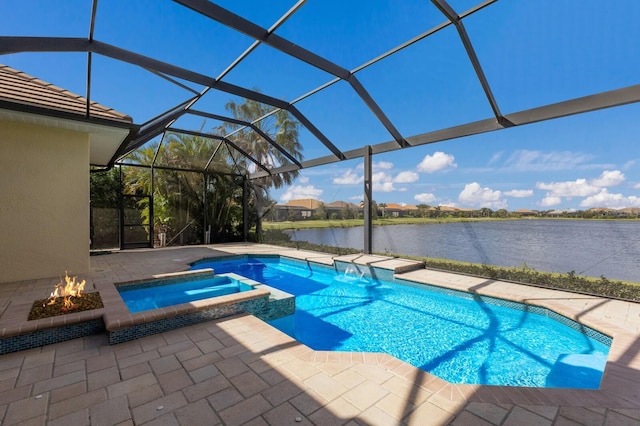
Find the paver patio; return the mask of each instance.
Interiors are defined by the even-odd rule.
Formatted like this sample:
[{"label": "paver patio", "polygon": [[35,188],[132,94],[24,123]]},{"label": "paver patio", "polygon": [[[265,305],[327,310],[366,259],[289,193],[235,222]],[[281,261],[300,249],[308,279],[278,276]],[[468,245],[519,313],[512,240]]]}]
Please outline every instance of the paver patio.
[{"label": "paver patio", "polygon": [[[421,425],[640,425],[640,304],[561,292],[434,271],[417,270],[400,274],[409,279],[547,306],[615,337],[600,390],[539,389],[495,386],[452,385],[385,354],[321,352],[312,350],[251,315],[241,315],[166,332],[109,347],[106,335],[91,336],[0,356],[0,425],[53,425],[156,425],[244,424],[259,425],[313,424],[386,425],[404,424]],[[231,244],[119,252],[91,258],[91,273],[84,277],[90,286],[102,282],[120,282],[186,269],[189,261],[232,253],[278,253],[325,263],[333,261],[330,255],[263,245]],[[0,331],[16,318],[8,313],[49,294],[57,278],[0,285]],[[351,260],[402,268],[406,260],[352,255]]]}]

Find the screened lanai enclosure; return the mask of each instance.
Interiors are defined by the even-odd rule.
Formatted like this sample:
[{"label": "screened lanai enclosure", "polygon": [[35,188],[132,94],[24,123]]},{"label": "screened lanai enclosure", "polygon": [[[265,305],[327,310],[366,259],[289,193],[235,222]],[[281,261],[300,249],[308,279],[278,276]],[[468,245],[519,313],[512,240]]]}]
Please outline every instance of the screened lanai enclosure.
[{"label": "screened lanai enclosure", "polygon": [[[260,222],[273,214],[273,206],[291,199],[277,199],[272,192],[308,182],[309,176],[346,170],[323,195],[325,204],[341,200],[340,185],[346,181],[359,187],[358,199],[350,197],[364,223],[360,231],[363,251],[385,250],[372,243],[374,202],[403,183],[416,181],[417,171],[381,179],[384,165],[405,151],[422,158],[435,142],[441,152],[450,143],[481,149],[483,145],[509,147],[528,137],[519,130],[557,119],[567,120],[562,134],[581,133],[571,117],[589,114],[592,121],[609,122],[617,129],[628,124],[609,119],[617,114],[601,113],[619,107],[640,113],[635,104],[640,100],[638,7],[635,1],[416,0],[400,1],[254,1],[160,0],[46,1],[12,0],[0,4],[0,62],[86,98],[85,120],[96,120],[89,105],[97,101],[133,118],[122,145],[91,154],[92,203],[91,214],[93,247],[144,247],[248,240],[260,233]],[[27,111],[32,107],[19,101],[1,99],[2,110]],[[555,129],[543,127],[538,139],[550,138]],[[425,196],[417,201],[437,205],[437,200]],[[62,113],[53,106],[45,112],[53,117]],[[304,182],[296,181],[307,170]]]}]

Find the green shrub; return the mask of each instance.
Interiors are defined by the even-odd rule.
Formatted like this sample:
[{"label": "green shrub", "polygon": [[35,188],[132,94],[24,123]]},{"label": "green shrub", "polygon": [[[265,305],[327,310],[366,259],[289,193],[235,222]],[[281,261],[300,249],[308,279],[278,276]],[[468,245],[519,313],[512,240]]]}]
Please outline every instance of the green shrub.
[{"label": "green shrub", "polygon": [[564,274],[556,273],[540,272],[526,266],[518,267],[501,267],[493,265],[464,263],[440,259],[416,258],[425,262],[425,267],[489,278],[496,280],[502,280],[562,290],[566,290],[583,293],[640,301],[640,285],[628,282],[610,280],[603,276],[596,278],[576,275],[575,270]]},{"label": "green shrub", "polygon": [[285,232],[279,229],[264,229],[263,232],[263,242],[273,244],[286,243],[291,241],[291,236]]},{"label": "green shrub", "polygon": [[350,248],[344,248],[332,246],[321,244],[310,243],[305,241],[287,241],[289,242],[281,241],[275,241],[270,243],[281,246],[297,248],[298,249],[315,251],[339,255],[353,254],[357,253],[361,253],[361,250],[354,249]]}]

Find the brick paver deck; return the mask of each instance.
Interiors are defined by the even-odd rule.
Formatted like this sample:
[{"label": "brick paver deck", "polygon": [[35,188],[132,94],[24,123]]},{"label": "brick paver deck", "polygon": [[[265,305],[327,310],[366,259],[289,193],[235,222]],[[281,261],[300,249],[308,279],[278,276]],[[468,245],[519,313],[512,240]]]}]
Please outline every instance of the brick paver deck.
[{"label": "brick paver deck", "polygon": [[[323,352],[310,349],[249,314],[166,332],[110,347],[102,334],[0,356],[0,425],[142,425],[240,425],[331,425],[335,424],[364,425],[635,425],[640,423],[640,304],[540,289],[425,270],[403,273],[406,278],[544,305],[615,336],[600,391],[541,389],[489,386],[452,385],[384,354]],[[90,283],[127,281],[185,269],[188,262],[199,258],[234,253],[280,253],[330,264],[330,255],[259,245],[228,245],[122,252],[92,257],[91,273],[84,277]],[[46,297],[58,278],[0,285],[0,329],[10,321],[2,315],[24,302]],[[374,260],[405,271],[407,261],[378,258]],[[373,259],[361,257],[365,264]]]}]

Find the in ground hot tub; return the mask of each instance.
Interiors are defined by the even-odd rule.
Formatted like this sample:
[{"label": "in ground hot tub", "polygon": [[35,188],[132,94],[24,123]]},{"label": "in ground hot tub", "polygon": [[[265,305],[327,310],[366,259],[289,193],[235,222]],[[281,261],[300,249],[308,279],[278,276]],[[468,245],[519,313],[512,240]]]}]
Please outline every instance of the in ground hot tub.
[{"label": "in ground hot tub", "polygon": [[110,344],[118,343],[198,323],[243,313],[248,313],[264,320],[269,320],[292,314],[295,310],[295,296],[259,282],[233,273],[215,275],[213,270],[209,268],[200,270],[160,275],[148,280],[120,283],[108,286],[99,286],[105,307],[104,320]]},{"label": "in ground hot tub", "polygon": [[210,275],[206,274],[182,279],[175,279],[151,281],[135,284],[118,286],[119,293],[126,305],[132,313],[186,303],[237,293],[254,290],[254,287],[239,280],[237,274]]}]

